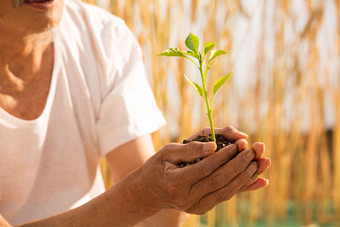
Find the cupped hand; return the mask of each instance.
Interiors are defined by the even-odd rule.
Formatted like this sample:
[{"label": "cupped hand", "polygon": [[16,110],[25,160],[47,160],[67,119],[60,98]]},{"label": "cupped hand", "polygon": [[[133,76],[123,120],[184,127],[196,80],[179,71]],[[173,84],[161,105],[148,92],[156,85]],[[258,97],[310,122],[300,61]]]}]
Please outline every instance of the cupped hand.
[{"label": "cupped hand", "polygon": [[[194,142],[187,144],[168,144],[153,156],[140,168],[131,174],[129,187],[127,187],[128,193],[137,198],[147,207],[154,209],[173,208],[195,214],[203,214],[218,204],[231,198],[237,193],[247,190],[253,190],[265,186],[257,175],[263,172],[268,167],[265,160],[262,156],[264,151],[264,146],[254,144],[251,148],[247,149],[246,135],[231,127],[227,127],[222,129],[217,129],[216,133],[224,135],[224,137],[235,143],[225,147],[218,152],[214,153],[216,146],[213,142],[206,143]],[[181,168],[179,165],[184,162],[191,162],[199,159],[204,159],[196,164]],[[205,129],[189,138],[193,138],[202,133],[208,133],[208,129]]]},{"label": "cupped hand", "polygon": [[[263,156],[265,152],[265,143],[257,142],[252,145],[250,149],[251,149],[255,152],[255,156],[254,160],[257,161],[258,169],[247,185],[246,185],[239,190],[239,192],[249,191],[256,190],[269,184],[269,180],[265,178],[259,176],[269,168],[271,164],[271,159]],[[234,144],[237,140],[238,148],[238,152],[242,151],[246,149],[248,145],[247,141],[245,139],[249,136],[242,132],[231,126],[228,126],[223,128],[215,128],[215,134],[220,134],[224,136],[228,140]],[[190,137],[186,140],[192,140],[200,135],[207,135],[211,134],[211,128],[205,128]]]}]

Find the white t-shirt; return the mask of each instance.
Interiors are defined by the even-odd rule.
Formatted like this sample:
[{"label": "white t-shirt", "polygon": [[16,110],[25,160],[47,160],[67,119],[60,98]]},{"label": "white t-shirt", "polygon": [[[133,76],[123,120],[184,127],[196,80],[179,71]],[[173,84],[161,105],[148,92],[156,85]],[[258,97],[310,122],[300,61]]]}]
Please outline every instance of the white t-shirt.
[{"label": "white t-shirt", "polygon": [[39,118],[29,121],[18,119],[0,108],[0,212],[11,224],[15,225],[57,214],[89,200],[104,191],[103,185],[98,174],[98,160],[115,148],[139,136],[155,131],[166,122],[157,107],[145,76],[140,48],[136,40],[123,21],[100,9],[83,3],[78,0],[66,0],[61,24],[56,30],[54,68],[46,106]]}]

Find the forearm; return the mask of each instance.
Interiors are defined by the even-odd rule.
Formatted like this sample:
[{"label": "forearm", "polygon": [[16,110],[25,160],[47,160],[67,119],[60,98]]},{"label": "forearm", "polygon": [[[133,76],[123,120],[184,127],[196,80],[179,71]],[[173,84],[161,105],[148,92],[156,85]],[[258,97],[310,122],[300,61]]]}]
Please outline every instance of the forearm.
[{"label": "forearm", "polygon": [[80,207],[58,215],[31,223],[23,225],[22,227],[28,227],[32,226],[37,227],[42,226],[53,226],[58,227],[71,226],[75,227],[92,226],[134,226],[142,220],[157,213],[160,210],[152,209],[146,205],[137,197],[129,193],[129,191],[125,189],[126,185],[129,185],[133,180],[128,177],[101,195]]}]

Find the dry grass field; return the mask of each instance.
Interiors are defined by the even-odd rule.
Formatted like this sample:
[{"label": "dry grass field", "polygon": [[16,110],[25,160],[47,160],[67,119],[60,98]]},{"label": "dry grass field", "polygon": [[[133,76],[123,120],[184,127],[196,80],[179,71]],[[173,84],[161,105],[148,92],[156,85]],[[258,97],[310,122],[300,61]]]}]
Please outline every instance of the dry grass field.
[{"label": "dry grass field", "polygon": [[[143,51],[147,73],[157,101],[168,122],[167,126],[153,135],[155,144],[158,149],[169,142],[178,142],[200,129],[209,125],[198,97],[183,77],[184,73],[193,79],[199,78],[185,60],[164,58],[156,56],[163,50],[169,47],[179,47],[185,50],[184,41],[189,32],[196,33],[202,40],[216,42],[217,48],[226,50],[231,53],[215,63],[215,70],[209,75],[212,81],[232,71],[232,75],[226,86],[219,92],[214,109],[214,117],[216,128],[231,124],[249,135],[249,142],[262,141],[266,144],[266,155],[272,158],[272,166],[265,175],[270,181],[270,186],[255,192],[241,194],[213,210],[203,217],[192,216],[184,226],[340,226],[340,154],[340,0],[321,1],[303,0],[252,1],[230,0],[111,0],[107,6],[112,13],[124,19],[138,39]],[[88,1],[93,4],[99,4],[94,0]]]}]

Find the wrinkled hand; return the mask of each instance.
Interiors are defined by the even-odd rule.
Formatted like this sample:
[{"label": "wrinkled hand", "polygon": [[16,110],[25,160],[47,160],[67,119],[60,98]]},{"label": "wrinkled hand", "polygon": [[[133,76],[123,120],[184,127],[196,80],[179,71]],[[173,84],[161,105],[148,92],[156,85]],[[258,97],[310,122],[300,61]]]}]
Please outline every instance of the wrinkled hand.
[{"label": "wrinkled hand", "polygon": [[[193,142],[186,144],[168,144],[162,149],[148,160],[144,165],[132,174],[132,181],[128,187],[129,193],[136,197],[145,204],[145,207],[151,207],[156,210],[166,208],[173,208],[194,214],[202,214],[208,211],[221,202],[231,199],[236,193],[250,190],[254,190],[267,185],[268,181],[257,176],[269,167],[270,163],[270,159],[262,157],[265,148],[263,143],[255,143],[247,150],[246,135],[229,126],[222,129],[216,129],[216,134],[221,134],[228,140],[234,142],[234,144],[229,145],[215,153],[216,145],[212,142],[207,143]],[[200,158],[204,158],[203,160],[193,165],[180,168],[179,164],[183,162],[190,162]],[[198,134],[209,133],[209,129],[205,129],[187,139],[196,137]]]}]

